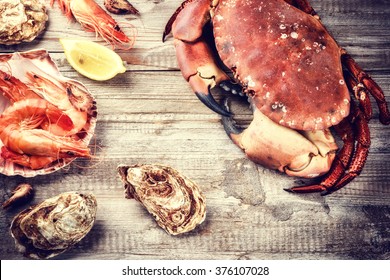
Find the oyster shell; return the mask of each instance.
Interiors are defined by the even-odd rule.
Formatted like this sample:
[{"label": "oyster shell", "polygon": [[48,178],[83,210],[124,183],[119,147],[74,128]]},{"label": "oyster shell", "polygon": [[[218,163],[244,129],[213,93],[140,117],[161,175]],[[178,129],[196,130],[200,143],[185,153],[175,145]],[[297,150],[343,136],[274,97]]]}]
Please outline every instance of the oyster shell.
[{"label": "oyster shell", "polygon": [[132,14],[139,15],[139,11],[130,3],[129,4],[128,0],[105,0],[104,3],[104,5],[109,12],[116,14]]},{"label": "oyster shell", "polygon": [[26,257],[36,259],[47,259],[62,253],[81,240],[91,229],[94,223],[96,214],[97,204],[95,196],[91,194],[83,194],[76,192],[66,192],[48,199],[19,213],[13,220],[11,224],[11,232],[18,250],[23,253]]},{"label": "oyster shell", "polygon": [[199,188],[195,183],[172,168],[167,166],[159,165],[136,164],[130,166],[122,165],[118,166],[118,171],[124,183],[126,198],[134,198],[142,204],[146,208],[149,213],[153,215],[158,225],[170,234],[176,235],[190,231],[203,222],[206,215],[206,209],[205,198]]},{"label": "oyster shell", "polygon": [[29,42],[36,38],[45,28],[46,22],[48,19],[45,3],[41,0],[0,0],[0,44],[10,45],[25,42]]}]

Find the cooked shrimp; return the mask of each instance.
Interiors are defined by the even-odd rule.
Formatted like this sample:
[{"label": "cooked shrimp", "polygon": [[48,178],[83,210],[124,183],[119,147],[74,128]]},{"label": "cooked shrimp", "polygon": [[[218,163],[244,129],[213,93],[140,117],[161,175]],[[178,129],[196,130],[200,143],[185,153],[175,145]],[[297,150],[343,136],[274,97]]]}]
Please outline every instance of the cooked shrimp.
[{"label": "cooked shrimp", "polygon": [[43,128],[53,134],[62,136],[63,131],[68,131],[73,129],[74,125],[71,119],[62,111],[42,98],[37,99],[24,99],[13,103],[13,105],[7,108],[0,117],[0,123],[11,124],[16,122],[24,128],[29,129],[38,127]]},{"label": "cooked shrimp", "polygon": [[57,160],[58,159],[54,157],[40,156],[32,156],[24,154],[19,154],[12,151],[7,148],[8,147],[3,146],[2,148],[1,146],[1,157],[16,164],[27,167],[31,169],[35,170],[43,168],[48,165]]},{"label": "cooked shrimp", "polygon": [[[0,139],[8,150],[20,155],[47,157],[55,160],[63,158],[90,157],[89,151],[85,144],[81,141],[77,141],[69,137],[63,137],[52,134],[50,131],[39,129],[42,123],[48,122],[61,129],[65,129],[73,125],[71,121],[62,111],[57,109],[46,101],[42,99],[26,99],[16,102],[5,110],[0,117]],[[22,165],[24,163],[16,162]],[[4,157],[13,160],[9,157]],[[32,167],[30,165],[23,165]]]},{"label": "cooked shrimp", "polygon": [[29,72],[26,73],[30,85],[46,100],[64,112],[73,122],[73,129],[69,130],[64,130],[61,135],[59,131],[55,134],[64,136],[76,134],[78,132],[86,125],[88,117],[93,106],[93,101],[91,96],[87,92],[82,90],[82,88],[74,84],[70,81],[66,82],[62,82],[55,79],[50,79],[36,73]]},{"label": "cooked shrimp", "polygon": [[[61,10],[68,18],[72,18],[72,15],[81,25],[85,30],[93,32],[100,35],[106,42],[111,44],[113,48],[125,49],[129,49],[133,46],[135,39],[135,28],[131,29],[134,34],[130,39],[120,28],[116,21],[107,13],[93,0],[58,0],[59,5]],[[51,0],[52,7],[55,1],[56,0]]]},{"label": "cooked shrimp", "polygon": [[29,155],[53,157],[57,159],[63,158],[86,157],[90,157],[89,151],[80,141],[76,141],[70,138],[57,136],[50,133],[50,132],[40,129],[32,129],[24,130],[16,124],[10,124],[0,134],[0,138],[3,142],[10,150],[20,154],[25,154]]},{"label": "cooked shrimp", "polygon": [[[60,8],[64,15],[66,15],[70,21],[73,17],[72,12],[70,6],[70,2],[73,0],[59,0],[57,1]],[[51,0],[50,5],[53,6],[55,1],[56,0]]]},{"label": "cooked shrimp", "polygon": [[78,157],[91,157],[88,147],[96,122],[96,104],[92,96],[82,83],[65,77],[60,73],[57,66],[45,50],[34,50],[32,51],[0,55],[0,96],[3,95],[9,102],[0,105],[0,110],[4,110],[0,115],[0,172],[6,174],[19,174],[23,176],[37,175],[33,170],[46,173],[51,172],[68,164]]},{"label": "cooked shrimp", "polygon": [[62,77],[55,65],[48,56],[47,52],[35,51],[34,52],[19,54],[13,58],[5,57],[9,60],[4,61],[10,68],[11,75],[0,71],[0,91],[11,103],[27,98],[41,98],[46,100],[64,112],[72,121],[74,126],[72,130],[56,131],[56,135],[63,136],[75,135],[85,129],[89,120],[97,113],[94,111],[96,108],[93,98],[84,85],[74,80]]},{"label": "cooked shrimp", "polygon": [[[18,79],[0,70],[0,93],[9,100],[12,105],[16,102],[29,99],[29,103],[21,103],[13,110],[20,110],[19,114],[29,114],[31,110],[38,110],[50,109],[52,115],[55,111],[54,106],[63,111],[61,114],[67,118],[69,125],[62,127],[53,122],[49,122],[43,118],[42,119],[41,127],[57,135],[62,136],[75,134],[83,128],[87,121],[87,112],[81,112],[70,103],[69,99],[74,98],[67,94],[70,90],[57,87],[53,82],[49,82],[48,79],[41,80],[45,81],[47,86],[41,85],[44,84],[36,81],[41,78],[37,75],[29,73],[28,74],[32,81],[33,79],[32,88]],[[41,91],[37,88],[34,90],[30,89],[39,86],[41,86]],[[34,101],[31,99],[37,99]],[[25,109],[29,109],[26,112]],[[55,116],[58,118],[61,116]],[[45,100],[49,102],[48,104]]]}]

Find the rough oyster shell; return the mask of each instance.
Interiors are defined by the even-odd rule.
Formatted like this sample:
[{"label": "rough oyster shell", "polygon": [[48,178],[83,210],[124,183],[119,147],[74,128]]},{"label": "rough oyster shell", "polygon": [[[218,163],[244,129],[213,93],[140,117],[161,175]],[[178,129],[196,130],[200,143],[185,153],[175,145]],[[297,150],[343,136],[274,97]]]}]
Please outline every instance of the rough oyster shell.
[{"label": "rough oyster shell", "polygon": [[105,0],[104,3],[104,5],[109,12],[116,14],[132,14],[139,15],[139,11],[130,3],[129,4],[128,0]]},{"label": "rough oyster shell", "polygon": [[82,194],[75,192],[66,192],[46,200],[19,213],[13,220],[11,224],[11,232],[18,250],[23,253],[27,257],[35,259],[47,259],[55,256],[65,251],[85,237],[92,227],[94,223],[96,214],[97,204],[95,196],[91,194]]},{"label": "rough oyster shell", "polygon": [[134,198],[140,202],[154,217],[158,225],[170,234],[176,235],[190,231],[205,220],[206,210],[205,198],[199,188],[195,183],[172,168],[167,166],[157,165],[137,164],[129,166],[123,165],[118,166],[118,171],[124,183],[126,198]]},{"label": "rough oyster shell", "polygon": [[40,0],[0,0],[0,44],[10,45],[25,42],[29,42],[36,38],[45,28],[46,21],[48,20],[48,17],[44,1]]}]

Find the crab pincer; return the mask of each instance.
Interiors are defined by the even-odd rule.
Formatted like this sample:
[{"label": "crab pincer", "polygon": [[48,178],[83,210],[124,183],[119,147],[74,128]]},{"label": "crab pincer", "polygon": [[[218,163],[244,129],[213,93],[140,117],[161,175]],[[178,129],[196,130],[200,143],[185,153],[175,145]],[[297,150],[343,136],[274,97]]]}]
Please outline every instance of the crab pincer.
[{"label": "crab pincer", "polygon": [[[223,91],[237,93],[241,93],[241,87],[232,81],[228,75],[224,71],[220,69],[220,65],[215,56],[213,47],[208,44],[202,33],[203,27],[210,19],[209,14],[210,4],[210,0],[203,0],[199,1],[187,1],[182,4],[171,17],[166,26],[163,36],[163,42],[171,32],[174,38],[174,42],[178,65],[181,70],[183,76],[189,83],[193,91],[202,103],[215,112],[224,116],[229,116],[232,114],[225,110],[213,97],[211,90],[217,87]],[[200,16],[192,17],[191,12]],[[185,9],[185,13],[180,12]]]}]

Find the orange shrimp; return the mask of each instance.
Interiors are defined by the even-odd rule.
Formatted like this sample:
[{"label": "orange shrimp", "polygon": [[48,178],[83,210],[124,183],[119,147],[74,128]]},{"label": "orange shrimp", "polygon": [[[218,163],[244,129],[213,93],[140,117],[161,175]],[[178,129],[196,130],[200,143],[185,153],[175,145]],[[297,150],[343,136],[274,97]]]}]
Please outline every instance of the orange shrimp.
[{"label": "orange shrimp", "polygon": [[[133,46],[135,39],[135,28],[132,29],[133,35],[130,39],[120,28],[116,21],[93,0],[57,0],[61,10],[69,18],[74,17],[81,25],[85,30],[93,32],[100,35],[107,43],[111,44],[113,48],[129,50]],[[51,0],[51,6],[54,5],[55,0]]]},{"label": "orange shrimp", "polygon": [[[48,131],[39,128],[43,122],[48,121],[55,124],[64,129],[69,126],[73,125],[70,119],[54,106],[43,99],[26,99],[16,102],[5,110],[0,117],[0,138],[7,150],[20,155],[47,157],[55,160],[63,158],[90,157],[89,151],[83,142],[74,140],[69,137],[65,137],[57,136]],[[26,163],[14,161],[21,165],[32,167],[30,163]],[[13,159],[4,153],[4,158]]]},{"label": "orange shrimp", "polygon": [[24,154],[20,154],[13,152],[6,147],[4,146],[2,147],[1,148],[1,157],[16,164],[27,167],[31,169],[35,170],[43,168],[48,165],[57,160],[55,157],[39,156],[31,156]]},{"label": "orange shrimp", "polygon": [[11,104],[17,101],[27,98],[41,98],[25,84],[18,79],[9,74],[6,73],[0,70],[0,93],[5,97],[11,102]]},{"label": "orange shrimp", "polygon": [[91,96],[74,82],[75,81],[62,82],[56,79],[49,79],[36,73],[27,72],[26,75],[29,80],[29,85],[31,85],[39,95],[62,111],[72,120],[74,127],[70,130],[65,130],[61,133],[58,129],[55,134],[57,135],[66,136],[75,134],[83,129],[87,122],[88,118],[88,114],[90,114],[93,107],[93,100]]},{"label": "orange shrimp", "polygon": [[90,157],[89,151],[87,148],[83,147],[80,141],[76,141],[67,137],[56,136],[45,130],[39,129],[29,129],[25,130],[15,125],[9,125],[0,133],[0,138],[9,149],[20,154],[53,157],[58,159],[63,158]]},{"label": "orange shrimp", "polygon": [[[69,18],[67,19],[72,19],[73,17],[72,12],[70,6],[70,2],[73,0],[58,0],[58,4],[60,8],[64,15],[65,15]],[[50,5],[53,6],[55,1],[56,0],[51,0]]]},{"label": "orange shrimp", "polygon": [[61,136],[67,136],[75,134],[82,130],[88,121],[88,114],[91,114],[94,102],[92,98],[82,87],[78,86],[77,82],[70,80],[66,82],[61,81],[51,76],[44,77],[45,73],[43,72],[39,74],[31,72],[25,72],[27,85],[15,77],[0,70],[0,92],[12,103],[25,99],[44,99],[58,108],[63,111],[63,114],[68,116],[73,123],[73,127],[61,130],[61,128],[50,123],[46,123],[45,127],[42,123],[42,128],[46,129],[55,134]]},{"label": "orange shrimp", "polygon": [[19,121],[21,126],[22,125],[28,128],[34,128],[39,127],[44,129],[48,131],[53,134],[63,136],[63,131],[69,131],[73,129],[74,125],[71,118],[65,114],[60,110],[50,103],[43,99],[39,98],[40,99],[25,99],[18,101],[14,102],[12,106],[8,107],[3,113],[0,118],[0,121],[5,121],[9,118],[9,124],[13,123],[14,119]]}]

